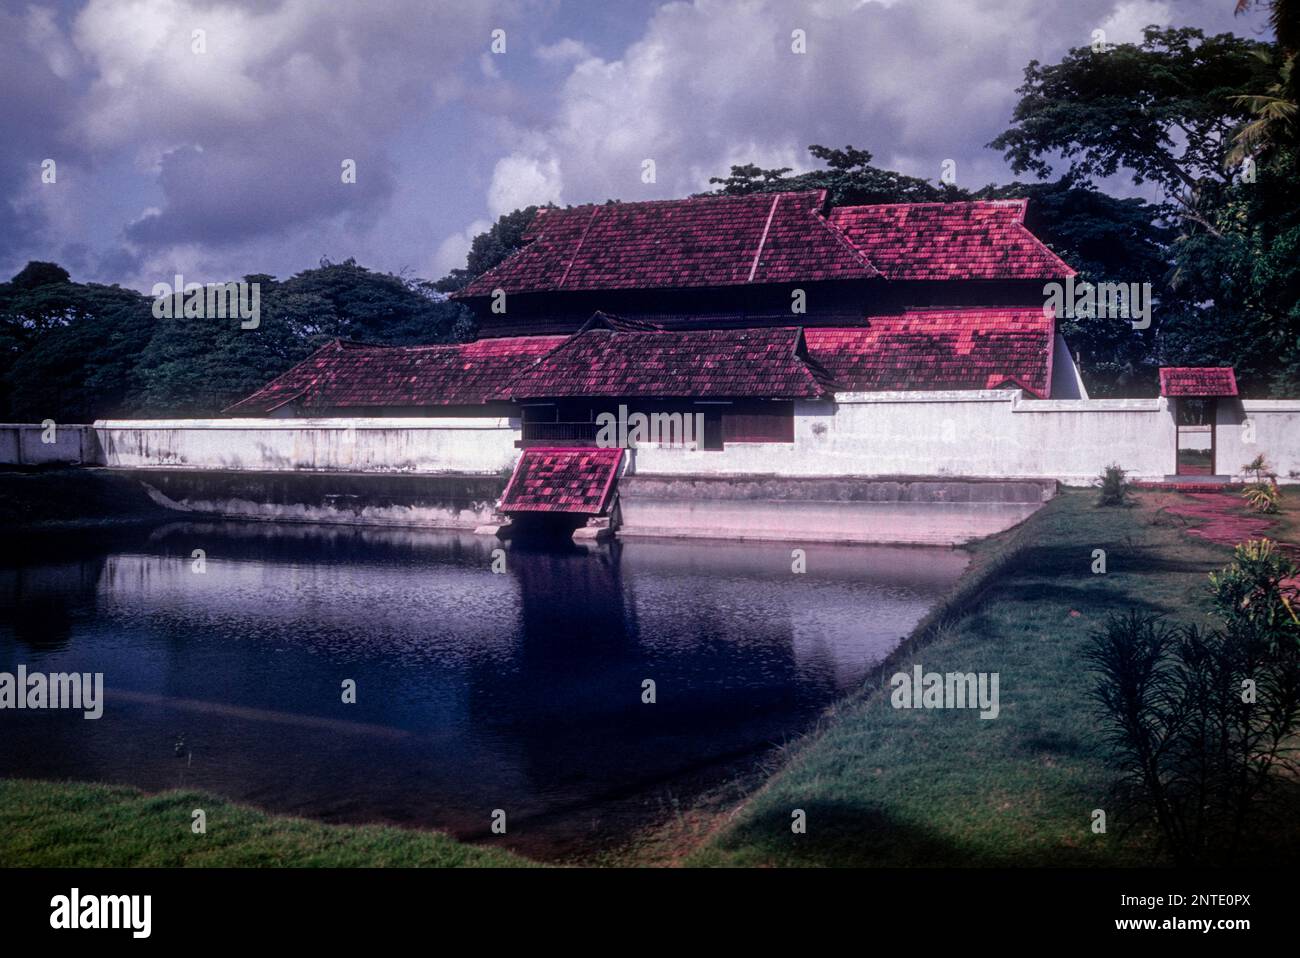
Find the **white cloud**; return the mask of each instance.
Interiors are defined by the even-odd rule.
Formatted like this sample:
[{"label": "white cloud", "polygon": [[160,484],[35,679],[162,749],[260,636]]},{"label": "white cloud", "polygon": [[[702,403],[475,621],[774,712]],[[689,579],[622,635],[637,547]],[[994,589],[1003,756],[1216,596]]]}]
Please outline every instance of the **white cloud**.
[{"label": "white cloud", "polygon": [[578,40],[571,38],[564,38],[553,43],[541,45],[535,49],[534,54],[541,61],[550,64],[565,64],[588,59],[593,56],[587,45]]},{"label": "white cloud", "polygon": [[[1087,44],[1090,29],[1115,8],[1109,0],[1044,3],[1039,0],[993,0],[977,5],[961,0],[932,0],[881,4],[816,0],[698,0],[659,7],[641,34],[617,59],[603,59],[568,44],[563,52],[574,61],[548,117],[508,126],[503,138],[506,152],[489,189],[488,205],[494,212],[555,198],[562,183],[568,202],[679,196],[708,188],[708,177],[724,175],[734,162],[805,168],[814,163],[805,151],[810,143],[871,149],[882,166],[896,156],[913,158],[905,171],[936,181],[942,160],[951,157],[972,172],[998,166],[997,157],[982,146],[1007,126],[1024,66],[1032,57],[1050,61],[1070,46]],[[806,31],[807,54],[791,52],[791,30]],[[656,183],[642,183],[642,161],[655,160]]]},{"label": "white cloud", "polygon": [[493,218],[525,206],[548,203],[563,204],[562,191],[563,185],[558,159],[553,156],[546,157],[512,154],[497,161],[488,191],[488,206]]},{"label": "white cloud", "polygon": [[1107,44],[1135,43],[1142,41],[1144,28],[1153,24],[1160,26],[1169,25],[1171,18],[1171,12],[1169,4],[1160,0],[1125,0],[1116,5],[1112,13],[1099,25],[1104,32]]},{"label": "white cloud", "polygon": [[[383,213],[397,174],[387,146],[413,115],[421,115],[465,89],[461,72],[485,46],[498,2],[437,6],[418,0],[383,0],[323,5],[311,0],[287,0],[274,4],[213,0],[89,0],[71,28],[76,48],[94,72],[77,117],[80,138],[99,151],[128,150],[156,177],[165,198],[158,213],[128,225],[129,240],[154,249],[189,243],[228,244],[299,230],[318,231],[325,221],[347,224],[354,235],[365,231]],[[343,160],[356,161],[356,183],[341,181]]]}]

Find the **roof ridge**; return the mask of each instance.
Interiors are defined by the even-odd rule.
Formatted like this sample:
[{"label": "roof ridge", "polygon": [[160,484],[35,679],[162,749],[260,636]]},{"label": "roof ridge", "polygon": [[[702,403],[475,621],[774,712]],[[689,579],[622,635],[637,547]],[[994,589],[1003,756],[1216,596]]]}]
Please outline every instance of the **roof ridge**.
[{"label": "roof ridge", "polygon": [[557,291],[561,289],[579,255],[586,238],[592,226],[599,215],[601,206],[594,206],[577,244],[574,248],[563,273],[553,289]]},{"label": "roof ridge", "polygon": [[813,218],[829,231],[869,270],[873,276],[887,279],[884,273],[873,264],[863,251],[856,246],[843,232],[840,228],[831,222],[826,215],[822,213],[819,207],[815,207],[807,212],[812,213]]},{"label": "roof ridge", "polygon": [[770,230],[771,224],[781,197],[779,193],[774,195],[762,233],[754,255],[746,282],[753,282],[758,267],[762,252]]}]

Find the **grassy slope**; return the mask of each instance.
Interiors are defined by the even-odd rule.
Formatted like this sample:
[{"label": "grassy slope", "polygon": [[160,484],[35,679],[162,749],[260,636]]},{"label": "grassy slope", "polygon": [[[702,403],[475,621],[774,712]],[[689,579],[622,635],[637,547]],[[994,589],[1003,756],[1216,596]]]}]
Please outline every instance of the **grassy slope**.
[{"label": "grassy slope", "polygon": [[[1116,865],[1150,863],[1149,836],[1123,829],[1107,793],[1111,781],[1088,693],[1094,682],[1080,658],[1091,632],[1111,613],[1131,608],[1201,621],[1208,611],[1206,572],[1227,563],[1231,550],[1186,537],[1182,520],[1160,513],[1170,494],[1140,493],[1131,509],[1096,508],[1094,491],[1066,492],[1014,531],[980,544],[953,604],[934,618],[939,623],[898,651],[869,693],[848,701],[825,721],[822,732],[798,744],[785,767],[689,862],[718,865]],[[982,721],[970,710],[894,710],[889,703],[888,676],[919,663],[928,671],[999,671],[1001,716]],[[1089,814],[1095,808],[1109,809],[1108,834],[1091,834]],[[797,807],[807,811],[807,835],[791,834],[791,811]],[[1107,574],[1093,574],[1090,568],[1095,548],[1107,550]]]},{"label": "grassy slope", "polygon": [[[0,780],[0,866],[49,867],[201,866],[432,867],[490,867],[531,865],[529,861],[501,850],[463,845],[446,835],[380,826],[334,826],[281,816],[273,816],[195,791],[173,791],[150,796],[131,788],[89,784]],[[191,812],[201,807],[207,814],[207,834],[198,836],[191,832]]]}]

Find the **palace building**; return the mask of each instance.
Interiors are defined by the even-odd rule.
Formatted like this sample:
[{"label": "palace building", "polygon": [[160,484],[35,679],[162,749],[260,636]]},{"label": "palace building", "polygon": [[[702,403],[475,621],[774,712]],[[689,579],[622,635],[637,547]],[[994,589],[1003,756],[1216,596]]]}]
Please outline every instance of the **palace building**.
[{"label": "palace building", "polygon": [[[1300,476],[1300,402],[1241,399],[1231,369],[1164,369],[1161,395],[1145,399],[1090,399],[1047,302],[1075,279],[1075,272],[1025,227],[1026,200],[831,206],[823,190],[540,209],[517,251],[454,295],[476,315],[479,338],[467,343],[409,347],[334,341],[225,411],[225,419],[96,423],[105,463],[117,468],[438,476],[459,490],[498,476],[500,496],[464,493],[428,512],[376,505],[369,519],[492,528],[529,513],[558,513],[632,533],[890,541],[959,541],[1003,527],[1042,503],[1060,483],[1089,484],[1111,463],[1140,480],[1229,477],[1262,452],[1284,481]],[[335,494],[318,491],[321,503],[280,505],[305,518],[333,516]],[[217,492],[193,493],[194,480],[169,479],[176,494],[211,505]],[[690,427],[639,432],[633,422]],[[961,517],[934,518],[963,502]],[[635,438],[610,450],[608,436]]]}]

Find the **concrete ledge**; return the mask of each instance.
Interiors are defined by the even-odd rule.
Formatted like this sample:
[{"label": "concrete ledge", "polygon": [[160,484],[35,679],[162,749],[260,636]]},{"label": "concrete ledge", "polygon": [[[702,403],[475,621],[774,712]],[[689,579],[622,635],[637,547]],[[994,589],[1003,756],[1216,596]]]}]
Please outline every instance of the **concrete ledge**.
[{"label": "concrete ledge", "polygon": [[505,478],[467,475],[417,475],[384,473],[284,472],[147,468],[107,470],[139,481],[157,502],[174,510],[236,518],[279,521],[463,529],[472,530],[493,520],[496,500],[504,489]]},{"label": "concrete ledge", "polygon": [[811,479],[630,476],[620,481],[621,537],[636,536],[773,540],[800,542],[883,543],[930,545],[957,545],[990,535],[1023,521],[1056,493],[1055,481],[1002,481],[911,479]]}]

